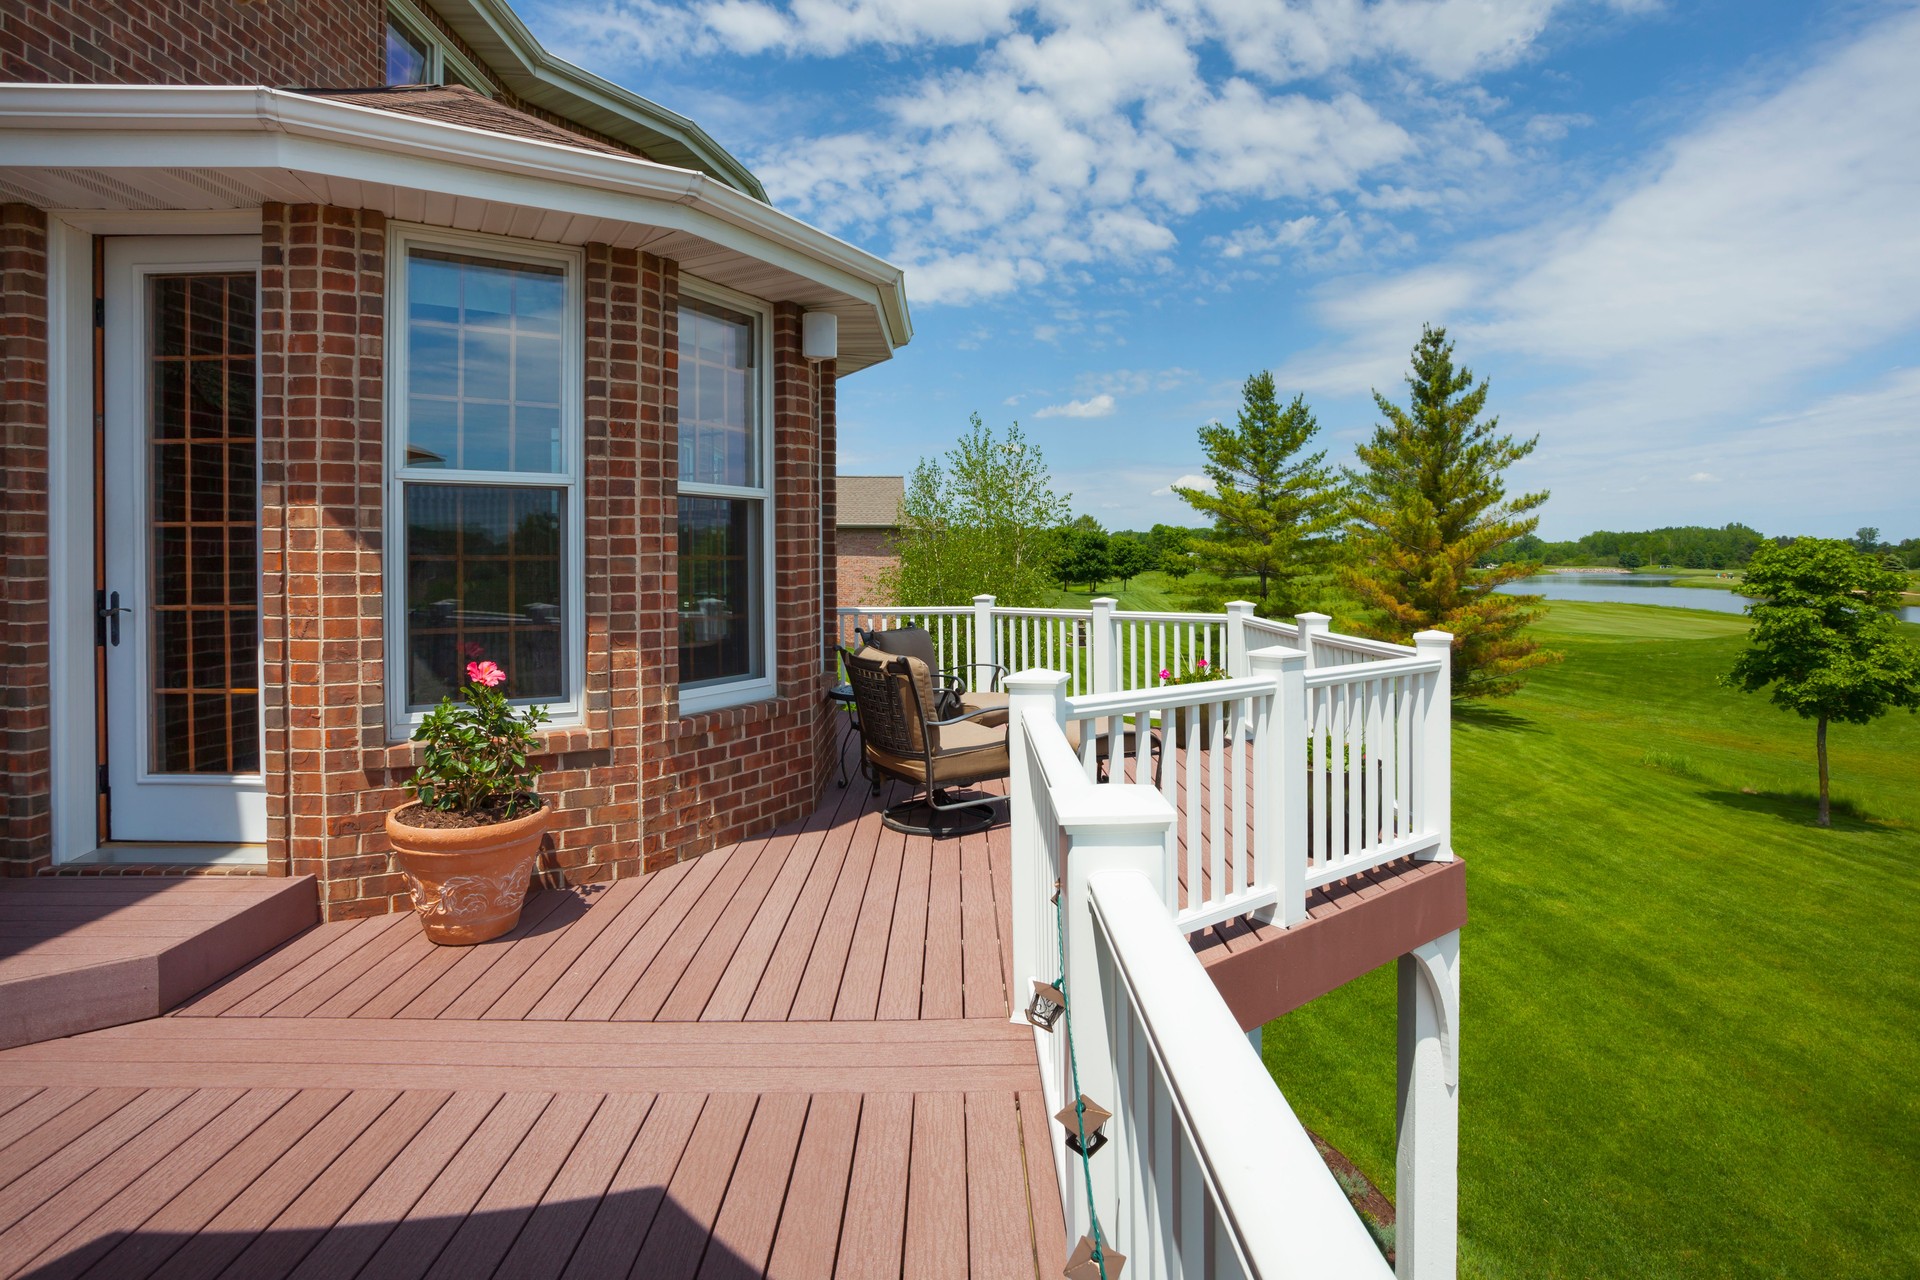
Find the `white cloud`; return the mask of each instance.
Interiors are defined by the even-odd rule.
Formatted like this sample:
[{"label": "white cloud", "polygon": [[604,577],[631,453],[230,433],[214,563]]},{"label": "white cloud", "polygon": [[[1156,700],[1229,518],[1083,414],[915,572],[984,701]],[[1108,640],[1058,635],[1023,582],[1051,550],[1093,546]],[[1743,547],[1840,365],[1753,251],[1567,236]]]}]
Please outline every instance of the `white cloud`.
[{"label": "white cloud", "polygon": [[[1591,206],[1593,213],[1466,246],[1447,260],[1399,274],[1340,283],[1322,291],[1319,314],[1345,338],[1328,348],[1295,356],[1276,371],[1285,383],[1331,392],[1396,391],[1421,321],[1447,323],[1465,362],[1494,377],[1494,406],[1509,427],[1544,437],[1523,481],[1555,488],[1552,511],[1620,515],[1598,496],[1635,486],[1651,512],[1667,483],[1676,509],[1703,496],[1695,473],[1726,478],[1724,503],[1735,504],[1763,444],[1804,469],[1779,492],[1807,493],[1818,483],[1858,495],[1862,510],[1892,507],[1887,451],[1904,457],[1906,475],[1920,471],[1920,447],[1886,435],[1888,397],[1911,406],[1912,378],[1895,379],[1881,395],[1822,404],[1817,445],[1756,423],[1783,412],[1794,422],[1812,384],[1920,326],[1920,76],[1920,11],[1890,17],[1773,89],[1732,102],[1668,145],[1655,163]],[[1637,468],[1660,460],[1672,478],[1629,487],[1623,457]],[[1555,384],[1536,394],[1503,383],[1503,366]]]},{"label": "white cloud", "polygon": [[1213,483],[1208,476],[1196,474],[1186,474],[1173,479],[1167,486],[1152,490],[1151,496],[1159,497],[1172,496],[1175,487],[1204,490],[1212,489]]},{"label": "white cloud", "polygon": [[[1356,260],[1369,250],[1404,247],[1404,237],[1351,218],[1342,205],[1363,205],[1380,214],[1456,204],[1466,175],[1509,160],[1504,143],[1474,115],[1478,106],[1446,98],[1452,82],[1521,60],[1559,7],[1605,0],[1316,0],[1165,0],[1157,7],[1129,0],[707,0],[679,8],[657,0],[612,0],[579,9],[562,0],[563,42],[592,60],[653,67],[665,59],[722,56],[838,57],[864,48],[955,51],[882,99],[864,101],[860,127],[796,144],[778,137],[751,160],[778,203],[882,250],[905,267],[916,302],[967,304],[1097,268],[1158,272],[1170,269],[1180,222],[1212,206],[1250,201],[1295,205],[1223,246],[1264,262],[1285,244],[1254,247],[1303,215],[1314,219],[1314,241],[1299,252],[1310,265]],[[1348,69],[1377,62],[1393,65],[1379,101],[1355,91]]]},{"label": "white cloud", "polygon": [[1691,483],[1718,483],[1718,477],[1709,472],[1701,471],[1694,473],[1687,478]]},{"label": "white cloud", "polygon": [[1117,408],[1117,402],[1111,394],[1102,393],[1085,399],[1070,400],[1065,403],[1047,406],[1035,412],[1034,417],[1040,419],[1052,418],[1093,419],[1111,416]]}]

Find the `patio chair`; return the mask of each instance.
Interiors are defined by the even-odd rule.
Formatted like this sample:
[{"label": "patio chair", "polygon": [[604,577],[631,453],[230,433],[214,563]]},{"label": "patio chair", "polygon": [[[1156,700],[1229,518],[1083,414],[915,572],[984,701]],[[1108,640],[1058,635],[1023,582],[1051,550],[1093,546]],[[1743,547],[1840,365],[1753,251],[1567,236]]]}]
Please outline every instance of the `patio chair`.
[{"label": "patio chair", "polygon": [[[939,691],[930,665],[915,656],[897,656],[870,644],[858,654],[840,651],[858,712],[863,758],[877,791],[881,777],[893,777],[916,789],[917,797],[882,811],[882,824],[895,831],[936,837],[982,831],[995,820],[991,808],[1001,797],[976,792],[957,799],[955,793],[981,782],[1008,777],[1010,765],[1006,706],[976,708],[945,717],[939,715]],[[987,718],[998,715],[998,724],[986,724]]]},{"label": "patio chair", "polygon": [[[968,712],[988,711],[998,713],[981,718],[981,723],[991,726],[1004,725],[1007,720],[1008,695],[999,688],[1007,670],[1002,664],[976,662],[942,670],[931,634],[917,625],[909,624],[892,630],[877,629],[861,633],[863,643],[892,655],[916,658],[932,673],[940,718],[949,718]],[[961,674],[968,670],[992,672],[986,690],[969,690],[970,682]]]}]

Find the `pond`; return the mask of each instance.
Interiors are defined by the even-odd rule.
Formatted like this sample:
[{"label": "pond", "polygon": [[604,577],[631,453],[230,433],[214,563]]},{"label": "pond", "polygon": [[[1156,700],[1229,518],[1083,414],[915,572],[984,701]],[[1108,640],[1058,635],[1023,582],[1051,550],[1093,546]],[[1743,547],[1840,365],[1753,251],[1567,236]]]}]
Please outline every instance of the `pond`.
[{"label": "pond", "polygon": [[[1549,573],[1503,585],[1495,590],[1511,594],[1536,594],[1551,600],[1578,600],[1612,603],[1648,604],[1738,614],[1743,613],[1749,599],[1730,590],[1673,586],[1673,575],[1649,574],[1557,574]],[[1904,621],[1920,623],[1920,606],[1902,606],[1897,612]]]}]

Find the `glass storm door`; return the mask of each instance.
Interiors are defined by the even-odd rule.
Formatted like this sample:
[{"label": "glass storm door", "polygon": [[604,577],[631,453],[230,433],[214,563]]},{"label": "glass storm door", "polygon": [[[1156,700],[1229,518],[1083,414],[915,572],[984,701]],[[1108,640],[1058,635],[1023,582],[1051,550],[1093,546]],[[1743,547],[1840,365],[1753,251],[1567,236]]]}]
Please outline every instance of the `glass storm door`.
[{"label": "glass storm door", "polygon": [[109,832],[115,842],[259,843],[266,838],[260,707],[257,457],[257,238],[211,237],[110,238],[106,253],[104,568],[99,633],[105,651]]}]

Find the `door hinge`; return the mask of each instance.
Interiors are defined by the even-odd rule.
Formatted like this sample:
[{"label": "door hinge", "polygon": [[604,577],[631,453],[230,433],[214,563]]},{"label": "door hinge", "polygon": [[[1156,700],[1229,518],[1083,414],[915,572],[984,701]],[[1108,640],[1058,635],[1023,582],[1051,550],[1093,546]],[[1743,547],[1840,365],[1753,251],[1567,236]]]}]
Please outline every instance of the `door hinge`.
[{"label": "door hinge", "polygon": [[93,325],[96,329],[104,328],[105,318],[105,303],[103,298],[97,297],[93,299]]},{"label": "door hinge", "polygon": [[97,787],[98,793],[104,795],[110,791],[109,766],[101,763],[97,768]]}]

